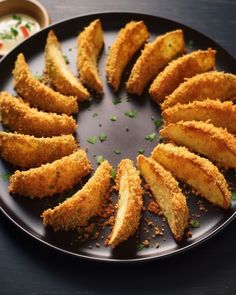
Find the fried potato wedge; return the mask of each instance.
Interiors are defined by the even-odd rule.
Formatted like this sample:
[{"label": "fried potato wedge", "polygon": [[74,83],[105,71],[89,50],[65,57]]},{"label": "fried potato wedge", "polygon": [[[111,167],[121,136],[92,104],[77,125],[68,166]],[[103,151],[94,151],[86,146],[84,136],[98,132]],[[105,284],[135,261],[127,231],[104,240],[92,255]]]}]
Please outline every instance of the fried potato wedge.
[{"label": "fried potato wedge", "polygon": [[197,74],[209,71],[215,67],[215,59],[216,51],[210,48],[207,50],[202,50],[194,51],[179,58],[170,62],[164,69],[155,79],[151,85],[149,89],[149,93],[155,102],[162,103],[167,95],[171,94],[179,85],[179,84],[183,82],[185,78],[190,78]]},{"label": "fried potato wedge", "polygon": [[138,170],[134,166],[132,161],[128,159],[123,159],[118,166],[117,174],[116,179],[116,184],[119,190],[118,208],[117,213],[109,242],[109,244],[113,248],[122,242],[126,240],[135,233],[138,227],[141,215],[141,211],[143,203],[142,197],[143,191],[141,187],[141,181]]},{"label": "fried potato wedge", "polygon": [[90,163],[84,150],[78,150],[72,154],[64,157],[51,163],[45,164],[41,166],[36,168],[32,168],[26,171],[17,171],[10,177],[9,188],[9,192],[14,194],[21,195],[31,198],[42,198],[53,195],[57,193],[61,193],[68,189],[72,188],[76,184],[85,176],[91,172],[92,168]]},{"label": "fried potato wedge", "polygon": [[174,58],[179,55],[183,54],[185,47],[183,32],[182,30],[176,30],[167,33],[163,35],[157,37],[153,42],[146,44],[140,56],[137,60],[132,69],[128,80],[126,84],[126,89],[128,93],[132,93],[134,94],[141,95],[146,85],[150,83],[167,64]]},{"label": "fried potato wedge", "polygon": [[62,203],[57,206],[53,209],[48,209],[43,212],[41,216],[43,220],[44,225],[48,226],[52,226],[55,231],[61,230],[66,231],[77,228],[78,227],[87,225],[88,221],[91,217],[96,216],[103,205],[106,194],[108,194],[110,186],[111,174],[112,168],[108,161],[104,161],[97,169],[94,174],[84,186],[81,190],[77,191],[73,196],[67,199]]},{"label": "fried potato wedge", "polygon": [[229,100],[236,101],[236,75],[230,74],[228,73],[212,71],[210,72],[198,74],[190,78],[186,81],[180,84],[170,95],[166,97],[165,101],[161,104],[162,110],[173,106],[179,103],[183,104],[191,102],[196,100],[201,101],[207,99],[218,99],[222,101]]},{"label": "fried potato wedge", "polygon": [[160,164],[166,169],[170,171],[172,174],[192,187],[203,197],[212,203],[226,209],[230,206],[230,193],[225,179],[216,166],[214,165],[208,160],[192,153],[185,147],[178,147],[173,145],[169,143],[170,144],[158,144],[152,153],[152,158]]},{"label": "fried potato wedge", "polygon": [[236,106],[234,106],[232,102],[228,101],[222,102],[218,100],[212,100],[208,99],[203,101],[196,101],[186,104],[178,104],[173,107],[168,108],[163,111],[162,114],[166,125],[180,121],[189,121],[193,120],[200,121],[209,121],[214,125],[218,127],[226,128],[230,132],[236,134]]},{"label": "fried potato wedge", "polygon": [[22,99],[14,97],[6,92],[0,92],[0,111],[2,124],[8,128],[12,131],[16,131],[23,134],[33,135],[39,137],[47,137],[74,133],[76,129],[76,124],[75,120],[71,117],[64,114],[60,115],[53,113],[48,113],[39,111],[35,108],[30,108]]},{"label": "fried potato wedge", "polygon": [[89,94],[87,90],[74,75],[71,71],[68,66],[61,50],[61,46],[53,30],[50,30],[48,34],[47,41],[45,49],[45,70],[47,78],[57,91],[65,95],[72,96],[76,96],[79,101],[83,101],[89,98]]},{"label": "fried potato wedge", "polygon": [[212,124],[199,121],[187,121],[185,122],[181,121],[177,123],[172,123],[168,125],[159,132],[161,136],[169,139],[175,143],[179,145],[185,146],[192,151],[196,152],[205,156],[227,168],[236,168],[236,138],[230,133],[226,130],[220,127],[216,127]]},{"label": "fried potato wedge", "polygon": [[110,48],[106,61],[106,72],[108,81],[116,92],[118,90],[120,83],[122,74],[126,66],[133,56],[142,46],[145,43],[149,36],[149,33],[143,21],[134,22],[136,21],[132,21],[128,23],[127,22],[126,26],[119,31],[117,38]]},{"label": "fried potato wedge", "polygon": [[40,166],[43,164],[49,163],[68,155],[74,152],[77,148],[77,143],[72,135],[67,135],[57,136],[50,138],[37,138],[33,136],[21,134],[4,132],[0,132],[0,154],[3,159],[8,162],[18,167],[27,168],[31,168]]},{"label": "fried potato wedge", "polygon": [[80,80],[91,89],[95,90],[99,94],[103,93],[103,84],[98,72],[97,61],[104,44],[104,37],[101,23],[99,19],[97,19],[92,22],[86,27],[84,29],[79,35],[77,39],[78,54],[77,57],[77,68],[80,74]]},{"label": "fried potato wedge", "polygon": [[166,218],[170,228],[176,240],[181,240],[185,229],[187,228],[189,216],[188,209],[185,197],[182,193],[178,185],[178,183],[169,171],[166,170],[159,164],[151,158],[147,158],[140,154],[137,159],[138,166],[141,173],[153,194],[163,214]]},{"label": "fried potato wedge", "polygon": [[13,72],[14,86],[18,94],[26,101],[30,103],[30,105],[44,111],[59,113],[59,114],[64,113],[70,115],[70,114],[78,112],[78,107],[77,102],[75,97],[71,96],[65,96],[60,93],[53,90],[36,79],[31,73],[27,63],[26,63],[24,55],[20,53],[17,58]]}]

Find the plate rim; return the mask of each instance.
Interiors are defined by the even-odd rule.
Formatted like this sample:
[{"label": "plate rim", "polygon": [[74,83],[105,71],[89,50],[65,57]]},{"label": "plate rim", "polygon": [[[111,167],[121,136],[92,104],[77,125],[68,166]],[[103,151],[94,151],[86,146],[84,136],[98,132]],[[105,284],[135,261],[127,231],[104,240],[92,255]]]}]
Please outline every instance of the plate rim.
[{"label": "plate rim", "polygon": [[[117,263],[121,264],[128,263],[137,263],[155,261],[169,258],[175,255],[179,255],[199,246],[203,243],[212,238],[217,234],[235,219],[236,215],[236,211],[221,224],[214,229],[204,237],[200,238],[192,243],[181,248],[172,250],[169,252],[158,255],[154,255],[145,257],[130,258],[126,259],[94,256],[89,256],[77,253],[72,252],[68,250],[61,248],[46,241],[39,237],[31,231],[30,231],[25,228],[12,217],[3,207],[2,197],[0,194],[0,209],[3,214],[18,228],[29,236],[43,245],[62,254],[88,261],[110,263]],[[98,17],[114,14],[112,15],[117,15],[121,14],[127,16],[132,15],[136,17],[155,18],[160,19],[166,22],[170,22],[176,26],[180,25],[185,28],[203,36],[203,37],[208,39],[211,42],[215,44],[232,59],[236,61],[235,57],[218,42],[199,30],[198,30],[181,22],[168,18],[157,15],[146,13],[123,11],[117,11],[112,11],[96,12],[81,14],[63,19],[54,23],[53,23],[32,35],[27,39],[22,42],[18,45],[12,50],[0,59],[0,66],[9,56],[13,54],[25,43],[30,42],[34,37],[52,29],[63,23],[67,22],[74,21],[78,19],[89,17],[100,18]]]}]

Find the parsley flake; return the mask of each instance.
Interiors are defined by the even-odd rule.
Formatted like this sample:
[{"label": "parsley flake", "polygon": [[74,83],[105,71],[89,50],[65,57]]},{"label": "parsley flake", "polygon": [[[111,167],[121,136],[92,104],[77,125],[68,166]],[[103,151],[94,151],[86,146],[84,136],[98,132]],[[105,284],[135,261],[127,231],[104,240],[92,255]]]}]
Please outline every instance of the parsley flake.
[{"label": "parsley flake", "polygon": [[145,150],[143,149],[139,149],[138,152],[140,154],[144,154],[145,152]]},{"label": "parsley flake", "polygon": [[117,116],[113,115],[114,116],[111,116],[110,120],[113,121],[117,121]]},{"label": "parsley flake", "polygon": [[97,137],[95,136],[91,136],[87,138],[87,142],[91,144],[95,144],[97,141]]},{"label": "parsley flake", "polygon": [[116,176],[116,172],[114,168],[112,168],[111,173],[112,180],[113,178],[114,180]]},{"label": "parsley flake", "polygon": [[137,245],[137,250],[140,251],[144,249],[145,247],[146,246],[142,243],[141,243]]},{"label": "parsley flake", "polygon": [[156,137],[156,134],[154,133],[150,134],[149,134],[145,136],[145,140],[149,141],[153,141]]},{"label": "parsley flake", "polygon": [[159,128],[162,124],[162,120],[160,119],[155,119],[157,120],[153,120],[153,122],[155,126],[155,127]]},{"label": "parsley flake", "polygon": [[198,220],[192,219],[190,220],[190,224],[192,228],[196,228],[200,227],[200,222]]},{"label": "parsley flake", "polygon": [[114,98],[113,100],[113,104],[116,105],[120,103],[121,103],[121,98]]},{"label": "parsley flake", "polygon": [[125,115],[131,118],[135,118],[137,116],[138,112],[135,110],[130,110],[132,111],[128,111],[124,113]]},{"label": "parsley flake", "polygon": [[12,35],[16,38],[16,37],[18,34],[18,32],[15,28],[11,27],[11,31]]},{"label": "parsley flake", "polygon": [[116,148],[113,152],[118,155],[122,154],[121,153],[121,151],[117,149]]},{"label": "parsley flake", "polygon": [[11,175],[11,173],[10,172],[6,172],[6,173],[1,174],[1,176],[4,181],[8,181]]},{"label": "parsley flake", "polygon": [[99,134],[99,140],[102,142],[106,140],[107,138],[106,134],[102,132],[102,133]]},{"label": "parsley flake", "polygon": [[231,195],[231,199],[232,201],[236,201],[236,192],[232,192]]},{"label": "parsley flake", "polygon": [[96,158],[96,160],[97,164],[101,164],[105,159],[102,155],[98,155]]}]

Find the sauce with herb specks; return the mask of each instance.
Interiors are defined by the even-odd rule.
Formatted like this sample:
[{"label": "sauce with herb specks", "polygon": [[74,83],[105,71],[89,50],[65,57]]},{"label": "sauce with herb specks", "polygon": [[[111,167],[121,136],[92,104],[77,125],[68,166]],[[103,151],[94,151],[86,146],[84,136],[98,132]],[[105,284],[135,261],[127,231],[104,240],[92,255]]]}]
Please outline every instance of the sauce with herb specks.
[{"label": "sauce with herb specks", "polygon": [[3,55],[7,53],[12,49],[18,44],[34,33],[40,30],[40,26],[39,24],[35,19],[28,15],[19,13],[20,14],[13,14],[5,15],[0,17],[0,55]]}]

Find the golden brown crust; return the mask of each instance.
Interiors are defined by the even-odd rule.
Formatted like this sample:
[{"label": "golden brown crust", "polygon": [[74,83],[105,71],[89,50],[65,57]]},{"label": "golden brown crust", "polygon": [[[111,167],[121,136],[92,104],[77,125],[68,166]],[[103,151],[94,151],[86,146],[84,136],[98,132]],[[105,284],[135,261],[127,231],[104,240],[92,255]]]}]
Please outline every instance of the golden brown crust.
[{"label": "golden brown crust", "polygon": [[187,103],[196,100],[204,100],[208,98],[211,99],[218,99],[222,101],[229,100],[236,101],[236,75],[230,74],[228,73],[212,71],[213,72],[202,73],[188,79],[184,82],[179,85],[165,100],[161,106],[163,110],[169,107],[171,107],[179,103]]},{"label": "golden brown crust", "polygon": [[0,92],[0,108],[1,118],[2,124],[11,130],[16,131],[20,133],[32,135],[39,137],[47,137],[74,133],[76,129],[76,124],[73,118],[68,116],[64,114],[60,115],[53,113],[46,113],[38,110],[34,108],[30,108],[22,99],[14,97],[6,92]]},{"label": "golden brown crust", "polygon": [[78,52],[77,59],[77,69],[79,70],[81,82],[85,84],[90,88],[94,90],[98,93],[103,93],[103,84],[101,78],[98,73],[97,62],[100,52],[103,48],[104,40],[103,32],[100,20],[98,18],[92,22],[88,26],[84,28],[84,31],[80,33],[77,39]]},{"label": "golden brown crust", "polygon": [[65,95],[77,96],[78,101],[83,101],[89,98],[89,94],[87,90],[86,90],[77,78],[76,78],[67,65],[65,59],[61,50],[60,44],[54,32],[51,30],[49,31],[45,50],[45,69],[47,77],[52,84],[56,89],[56,90]]},{"label": "golden brown crust", "polygon": [[200,157],[188,151],[188,149],[184,147],[178,147],[173,145],[169,143],[170,144],[158,144],[152,153],[152,158],[172,173],[178,178],[182,180],[187,183],[195,189],[204,197],[211,202],[223,208],[228,208],[230,204],[230,193],[225,179],[223,175],[219,172],[218,168],[214,165],[208,160]]},{"label": "golden brown crust", "polygon": [[156,78],[151,85],[149,89],[149,93],[155,102],[160,103],[164,101],[165,97],[174,91],[184,79],[192,77],[197,74],[209,71],[215,67],[215,59],[216,51],[210,48],[204,51],[200,50],[194,51],[179,58],[170,62],[165,68]]},{"label": "golden brown crust", "polygon": [[41,216],[43,220],[44,225],[48,225],[52,226],[55,231],[62,230],[67,231],[78,227],[87,225],[89,219],[94,216],[97,215],[103,203],[105,195],[109,192],[111,175],[111,170],[112,168],[108,161],[104,161],[97,169],[94,174],[84,186],[81,190],[77,191],[73,196],[67,199],[62,203],[57,206],[53,209],[48,209],[43,212]]},{"label": "golden brown crust", "polygon": [[14,82],[14,86],[19,95],[23,97],[25,101],[29,102],[31,106],[36,107],[44,111],[59,113],[64,113],[70,115],[70,114],[78,112],[78,107],[77,102],[75,97],[71,96],[65,96],[53,90],[42,83],[35,78],[30,71],[28,66],[22,53],[20,53],[17,58],[13,72]]},{"label": "golden brown crust", "polygon": [[182,30],[176,30],[167,33],[163,35],[157,37],[153,42],[146,44],[140,56],[137,60],[133,67],[130,75],[128,80],[126,84],[126,89],[128,93],[133,93],[139,95],[141,95],[146,85],[151,82],[164,67],[175,57],[183,53],[185,49],[185,46],[183,32]]},{"label": "golden brown crust", "polygon": [[177,123],[172,123],[168,125],[160,131],[160,135],[169,139],[179,145],[183,145],[195,152],[202,154],[216,162],[227,168],[236,168],[236,138],[226,130],[220,127],[216,127],[212,124],[199,121],[187,121],[185,122],[181,121]]},{"label": "golden brown crust", "polygon": [[171,230],[176,240],[181,240],[185,230],[188,225],[188,217],[189,219],[188,209],[185,197],[182,193],[179,187],[177,182],[169,171],[165,170],[162,166],[152,159],[144,157],[143,155],[139,155],[137,159],[138,166],[141,173],[153,194],[155,198],[163,213],[167,220]]},{"label": "golden brown crust", "polygon": [[218,100],[212,100],[208,99],[203,101],[194,101],[190,103],[186,104],[178,104],[172,107],[165,109],[162,113],[164,120],[166,125],[180,121],[188,121],[192,120],[201,121],[209,121],[214,125],[218,127],[226,128],[230,133],[236,133],[236,106],[234,106],[232,102],[228,101],[222,102]]},{"label": "golden brown crust", "polygon": [[64,157],[51,163],[42,165],[42,166],[36,168],[32,168],[26,171],[21,172],[17,171],[10,177],[9,190],[10,193],[26,196],[30,198],[41,198],[59,193],[71,188],[81,180],[82,178],[90,173],[92,168],[86,154],[84,150],[78,150],[72,154]]},{"label": "golden brown crust", "polygon": [[24,168],[31,168],[40,166],[43,164],[49,163],[68,155],[72,153],[77,149],[77,145],[75,140],[72,135],[66,135],[58,136],[50,138],[37,138],[33,136],[26,135],[14,133],[0,132],[0,154],[3,159],[8,162],[16,166]]},{"label": "golden brown crust", "polygon": [[120,30],[117,37],[115,41],[112,45],[109,51],[106,62],[106,71],[108,82],[111,84],[115,91],[117,91],[119,87],[122,74],[126,66],[133,56],[149,37],[149,33],[143,21],[136,22],[132,21],[127,23],[125,27]]},{"label": "golden brown crust", "polygon": [[143,192],[141,186],[141,180],[139,176],[139,172],[137,170],[134,166],[132,161],[128,159],[123,159],[118,166],[117,174],[116,179],[116,184],[119,191],[118,208],[114,226],[112,230],[111,237],[108,244],[114,248],[120,243],[126,240],[135,233],[138,227],[143,203],[142,196]]}]

